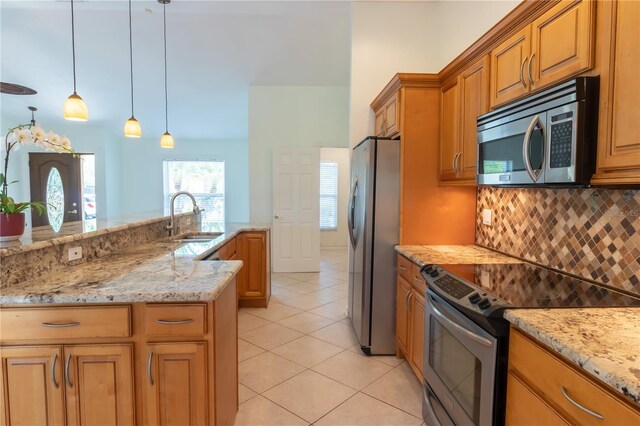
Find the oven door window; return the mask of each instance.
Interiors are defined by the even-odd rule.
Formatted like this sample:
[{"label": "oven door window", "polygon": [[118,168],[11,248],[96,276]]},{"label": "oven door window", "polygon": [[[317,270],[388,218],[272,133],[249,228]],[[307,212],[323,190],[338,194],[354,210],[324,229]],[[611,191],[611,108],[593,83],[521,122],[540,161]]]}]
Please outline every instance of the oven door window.
[{"label": "oven door window", "polygon": [[429,364],[460,405],[475,424],[479,424],[480,414],[482,367],[481,361],[432,316],[430,320],[429,360]]},{"label": "oven door window", "polygon": [[[524,132],[478,144],[479,146],[479,158],[478,165],[479,169],[478,174],[499,174],[522,171],[526,170],[523,157]],[[542,130],[538,127],[532,134],[530,146],[530,155],[531,165],[533,169],[538,170],[542,168],[544,149],[544,140]]]}]

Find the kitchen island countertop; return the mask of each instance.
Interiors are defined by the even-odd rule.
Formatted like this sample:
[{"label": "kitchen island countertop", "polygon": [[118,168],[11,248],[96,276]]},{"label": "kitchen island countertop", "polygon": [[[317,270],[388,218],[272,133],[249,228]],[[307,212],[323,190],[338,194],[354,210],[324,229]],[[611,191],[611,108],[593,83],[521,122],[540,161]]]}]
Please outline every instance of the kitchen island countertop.
[{"label": "kitchen island countertop", "polygon": [[105,257],[21,282],[0,288],[0,305],[33,304],[64,304],[105,303],[213,301],[225,289],[242,267],[242,261],[200,260],[221,247],[241,232],[269,230],[269,226],[260,224],[228,224],[224,233],[205,243],[181,243],[167,239],[160,240],[122,250]]}]

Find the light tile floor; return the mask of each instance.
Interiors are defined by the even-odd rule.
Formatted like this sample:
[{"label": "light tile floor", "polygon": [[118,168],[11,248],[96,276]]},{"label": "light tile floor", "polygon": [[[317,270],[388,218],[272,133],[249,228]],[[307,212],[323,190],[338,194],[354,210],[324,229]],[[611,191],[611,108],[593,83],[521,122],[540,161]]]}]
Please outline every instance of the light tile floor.
[{"label": "light tile floor", "polygon": [[241,404],[235,425],[264,426],[281,425],[421,425],[421,387],[406,362],[393,356],[366,357],[361,351],[349,320],[346,316],[347,278],[347,250],[322,250],[321,271],[317,273],[304,273],[272,274],[272,296],[268,309],[244,308],[239,312],[239,388]]}]

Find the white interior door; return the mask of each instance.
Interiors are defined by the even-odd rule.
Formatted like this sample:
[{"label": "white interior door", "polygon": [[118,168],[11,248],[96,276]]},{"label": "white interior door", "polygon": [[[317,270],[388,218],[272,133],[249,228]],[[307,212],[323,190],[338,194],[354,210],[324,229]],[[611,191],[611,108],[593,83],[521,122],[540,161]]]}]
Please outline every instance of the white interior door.
[{"label": "white interior door", "polygon": [[314,272],[319,271],[320,259],[319,186],[320,152],[318,148],[280,148],[273,151],[273,242],[272,265],[274,272]]}]

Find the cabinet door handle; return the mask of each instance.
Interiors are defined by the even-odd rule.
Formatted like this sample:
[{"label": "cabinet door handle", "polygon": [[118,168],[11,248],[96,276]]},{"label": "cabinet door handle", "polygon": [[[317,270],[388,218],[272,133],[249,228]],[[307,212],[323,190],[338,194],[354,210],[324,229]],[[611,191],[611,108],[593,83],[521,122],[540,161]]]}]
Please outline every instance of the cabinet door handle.
[{"label": "cabinet door handle", "polygon": [[528,64],[528,75],[530,83],[530,86],[533,87],[534,85],[534,81],[532,75],[532,66],[533,60],[535,56],[535,52],[534,52],[529,59]]},{"label": "cabinet door handle", "polygon": [[460,160],[462,153],[463,152],[459,152],[457,155],[455,160],[457,173],[461,173],[461,169],[459,163],[460,163],[459,159]]},{"label": "cabinet door handle", "polygon": [[526,63],[529,58],[524,58],[521,65],[520,70],[520,81],[525,89],[527,88],[527,86],[524,77],[524,68]]},{"label": "cabinet door handle", "polygon": [[583,406],[571,398],[568,394],[564,386],[560,386],[560,389],[562,393],[566,400],[579,409],[594,417],[598,418],[600,420],[604,420],[604,416]]},{"label": "cabinet door handle", "polygon": [[456,162],[457,152],[452,158],[452,169],[455,174],[457,174],[456,167]]},{"label": "cabinet door handle", "polygon": [[167,325],[176,325],[185,324],[193,322],[193,319],[173,320],[165,320],[159,319],[155,321],[160,324]]},{"label": "cabinet door handle", "polygon": [[407,305],[409,313],[412,313],[411,304],[412,303],[410,303],[413,296],[413,294],[410,290],[408,293],[409,293],[408,301]]},{"label": "cabinet door handle", "polygon": [[43,322],[42,325],[46,327],[53,328],[59,328],[72,327],[80,325],[80,323],[78,322],[57,323],[55,323]]},{"label": "cabinet door handle", "polygon": [[66,358],[64,369],[65,380],[68,387],[72,389],[73,386],[70,380],[69,372],[71,359],[71,354],[69,353]]},{"label": "cabinet door handle", "polygon": [[153,378],[152,375],[152,367],[153,351],[150,351],[149,353],[147,367],[147,374],[149,382],[149,383],[152,387],[154,384]]},{"label": "cabinet door handle", "polygon": [[409,300],[411,293],[411,292],[409,289],[406,293],[405,298],[405,306],[407,311],[411,311],[409,309]]},{"label": "cabinet door handle", "polygon": [[51,381],[55,388],[57,389],[59,388],[59,384],[57,383],[56,378],[55,372],[56,368],[58,354],[54,353],[52,357],[51,376]]}]

